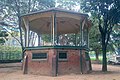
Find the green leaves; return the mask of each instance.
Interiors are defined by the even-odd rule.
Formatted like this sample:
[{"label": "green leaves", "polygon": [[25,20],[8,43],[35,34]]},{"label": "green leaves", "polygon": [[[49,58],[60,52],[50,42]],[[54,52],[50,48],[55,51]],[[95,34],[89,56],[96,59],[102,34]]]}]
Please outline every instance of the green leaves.
[{"label": "green leaves", "polygon": [[92,50],[96,50],[96,49],[100,50],[101,48],[100,39],[101,41],[100,37],[101,38],[100,32],[99,31],[97,22],[96,21],[98,20],[94,19],[97,20],[93,22],[93,26],[91,28],[89,33],[91,34],[89,35],[90,41],[90,48],[92,48]]},{"label": "green leaves", "polygon": [[114,46],[115,44],[115,48],[120,48],[120,25],[116,25],[113,29],[112,34],[111,32],[111,37],[110,44],[111,42]]},{"label": "green leaves", "polygon": [[2,38],[0,38],[0,44],[6,43],[4,42],[6,41]]},{"label": "green leaves", "polygon": [[0,37],[7,37],[8,35],[9,34],[5,31],[0,31]]},{"label": "green leaves", "polygon": [[22,51],[20,47],[9,46],[5,46],[1,45],[0,48],[0,60],[7,60],[7,59],[11,60],[18,59],[16,60],[22,59]]},{"label": "green leaves", "polygon": [[57,7],[58,7],[70,10],[75,10],[75,7],[79,7],[79,0],[57,0]]},{"label": "green leaves", "polygon": [[112,27],[113,29],[114,25],[120,22],[120,7],[119,3],[120,5],[120,0],[82,0],[81,6],[82,10],[84,10],[86,12],[90,12],[92,16],[94,19],[92,19],[94,27],[97,23],[98,25],[96,26],[99,26],[99,29],[101,33],[101,37],[104,36],[105,40],[105,44],[107,45],[109,40],[110,34],[112,31]]},{"label": "green leaves", "polygon": [[[120,21],[120,0],[82,0],[84,4],[80,4],[82,5],[81,7],[84,11],[89,12],[90,12],[92,16],[97,18],[98,20],[98,25],[101,36],[102,49],[103,53],[103,65],[102,69],[103,71],[107,71],[107,66],[106,53],[108,44],[110,39],[110,35],[114,26],[115,25],[119,23]],[[97,17],[93,15],[93,13],[98,15],[97,16]]]},{"label": "green leaves", "polygon": [[0,31],[0,44],[4,44],[7,39],[6,38],[8,35],[9,34],[5,31]]}]

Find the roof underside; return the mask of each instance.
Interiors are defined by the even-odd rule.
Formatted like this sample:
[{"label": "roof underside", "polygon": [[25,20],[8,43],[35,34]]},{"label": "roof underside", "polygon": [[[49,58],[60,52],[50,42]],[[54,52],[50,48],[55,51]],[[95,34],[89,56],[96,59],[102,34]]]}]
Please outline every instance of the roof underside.
[{"label": "roof underside", "polygon": [[[35,32],[39,34],[49,34],[51,33],[52,19],[53,18],[51,18],[54,13],[56,13],[56,25],[57,33],[59,34],[74,33],[78,33],[80,30],[80,22],[84,20],[86,18],[87,20],[88,15],[79,13],[78,12],[74,12],[62,10],[56,9],[48,9],[50,10],[40,11],[42,12],[32,13],[27,15],[23,15],[22,18],[22,26],[25,31],[25,25],[23,19],[26,20],[30,21],[29,22],[29,24],[30,30]],[[88,26],[88,23],[86,19],[86,23],[85,26]]]}]

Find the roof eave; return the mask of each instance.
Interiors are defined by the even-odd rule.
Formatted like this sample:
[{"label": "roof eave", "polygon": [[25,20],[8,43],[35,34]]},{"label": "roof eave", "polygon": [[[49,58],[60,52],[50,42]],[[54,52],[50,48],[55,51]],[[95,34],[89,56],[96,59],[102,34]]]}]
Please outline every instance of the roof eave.
[{"label": "roof eave", "polygon": [[58,12],[62,12],[74,14],[81,15],[88,17],[88,14],[85,14],[73,11],[63,9],[57,8],[52,8],[48,9],[39,11],[26,14],[22,15],[21,17],[29,16],[42,13],[49,12],[55,12],[53,11]]}]

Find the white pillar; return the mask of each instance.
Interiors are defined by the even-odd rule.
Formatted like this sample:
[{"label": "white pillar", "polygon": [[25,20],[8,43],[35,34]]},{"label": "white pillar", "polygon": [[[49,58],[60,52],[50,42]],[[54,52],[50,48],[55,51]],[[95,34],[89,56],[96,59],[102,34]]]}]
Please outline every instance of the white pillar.
[{"label": "white pillar", "polygon": [[52,31],[53,39],[52,37],[53,45],[55,45],[54,41],[55,43],[55,27],[54,22],[55,24],[54,20],[55,22],[54,18],[55,20],[54,16],[55,17],[54,13],[52,17],[52,23],[53,21],[52,26]]},{"label": "white pillar", "polygon": [[55,39],[56,35],[55,37],[57,31],[55,30],[57,30],[56,23],[56,13],[53,13],[52,18],[52,42],[54,46],[55,44]]},{"label": "white pillar", "polygon": [[83,46],[83,42],[84,38],[83,40],[84,33],[83,31],[85,24],[86,18],[85,18],[82,23],[81,28],[82,29],[81,32],[81,46]]}]

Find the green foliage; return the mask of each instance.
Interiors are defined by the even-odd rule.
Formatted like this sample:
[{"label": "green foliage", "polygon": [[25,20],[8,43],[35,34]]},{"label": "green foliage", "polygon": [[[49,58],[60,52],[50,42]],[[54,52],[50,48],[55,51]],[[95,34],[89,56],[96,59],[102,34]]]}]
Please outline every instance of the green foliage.
[{"label": "green foliage", "polygon": [[98,21],[98,24],[99,30],[101,34],[101,40],[103,55],[103,65],[102,69],[103,71],[107,71],[107,61],[106,54],[108,43],[110,39],[110,35],[114,26],[120,22],[120,0],[82,0],[82,2],[81,6],[82,10],[86,11],[84,12],[89,12],[93,15],[96,15],[93,17],[96,17]]},{"label": "green foliage", "polygon": [[101,41],[101,36],[99,31],[97,17],[96,19],[95,14],[93,17],[93,14],[90,18],[92,22],[92,26],[89,33],[89,40],[90,46],[90,50],[95,51],[96,56],[96,60],[100,59],[98,58],[100,57],[98,57],[101,52],[101,44],[100,39]]},{"label": "green foliage", "polygon": [[2,38],[0,38],[0,44],[4,44],[5,42],[6,41]]},{"label": "green foliage", "polygon": [[0,44],[4,44],[7,39],[6,36],[7,38],[8,34],[6,31],[0,31]]},{"label": "green foliage", "polygon": [[80,45],[80,33],[76,34],[69,34],[67,35],[68,39],[68,42],[69,44],[72,43],[72,45]]},{"label": "green foliage", "polygon": [[42,37],[43,41],[47,42],[51,42],[51,36],[48,34],[43,34]]},{"label": "green foliage", "polygon": [[111,43],[116,46],[115,47],[115,48],[119,48],[120,46],[120,25],[116,25],[113,29],[113,32],[111,34],[112,38],[111,36]]},{"label": "green foliage", "polygon": [[[95,61],[97,59],[94,57],[89,58],[93,61]],[[102,56],[100,56],[99,59],[100,62],[102,62]]]},{"label": "green foliage", "polygon": [[57,0],[57,5],[58,3],[57,7],[58,7],[70,10],[75,10],[75,7],[78,6],[79,6],[79,1],[77,0]]},{"label": "green foliage", "polygon": [[90,48],[93,50],[99,49],[100,52],[101,46],[100,42],[101,38],[98,26],[98,23],[96,18],[91,16],[92,22],[93,24],[90,30],[89,34],[90,44]]},{"label": "green foliage", "polygon": [[13,33],[15,34],[16,32],[20,32],[20,40],[16,38],[16,34],[15,37],[11,32],[12,37],[13,37],[19,42],[22,47],[22,51],[23,49],[23,40],[22,40],[24,33],[23,34],[20,24],[21,26],[20,19],[21,21],[20,17],[21,15],[31,13],[29,12],[34,12],[38,11],[52,7],[56,6],[55,5],[55,0],[0,0],[0,14],[1,14],[3,18],[1,19],[3,20],[7,23],[9,23],[9,25],[13,26],[11,27],[7,27],[7,31],[8,30],[12,31],[10,32],[14,31]]},{"label": "green foliage", "polygon": [[[76,43],[75,44],[76,40],[75,36],[78,37],[80,37],[74,34],[69,34],[67,35],[68,39],[68,43],[72,43],[74,46]],[[79,44],[78,42],[77,44]]]},{"label": "green foliage", "polygon": [[6,46],[0,46],[0,60],[7,60],[8,58],[8,60],[21,59],[22,57],[22,51],[20,47]]},{"label": "green foliage", "polygon": [[8,35],[9,34],[5,31],[0,31],[0,37],[7,37]]},{"label": "green foliage", "polygon": [[[17,28],[18,26],[18,17],[24,14],[26,14],[32,12],[38,11],[52,7],[56,6],[55,5],[55,1],[53,0],[0,0],[0,14],[2,15],[4,22],[5,20],[7,24],[8,23],[13,26],[14,30],[13,31],[15,31],[15,29],[19,29]],[[8,27],[9,28],[11,28],[12,27]]]}]

